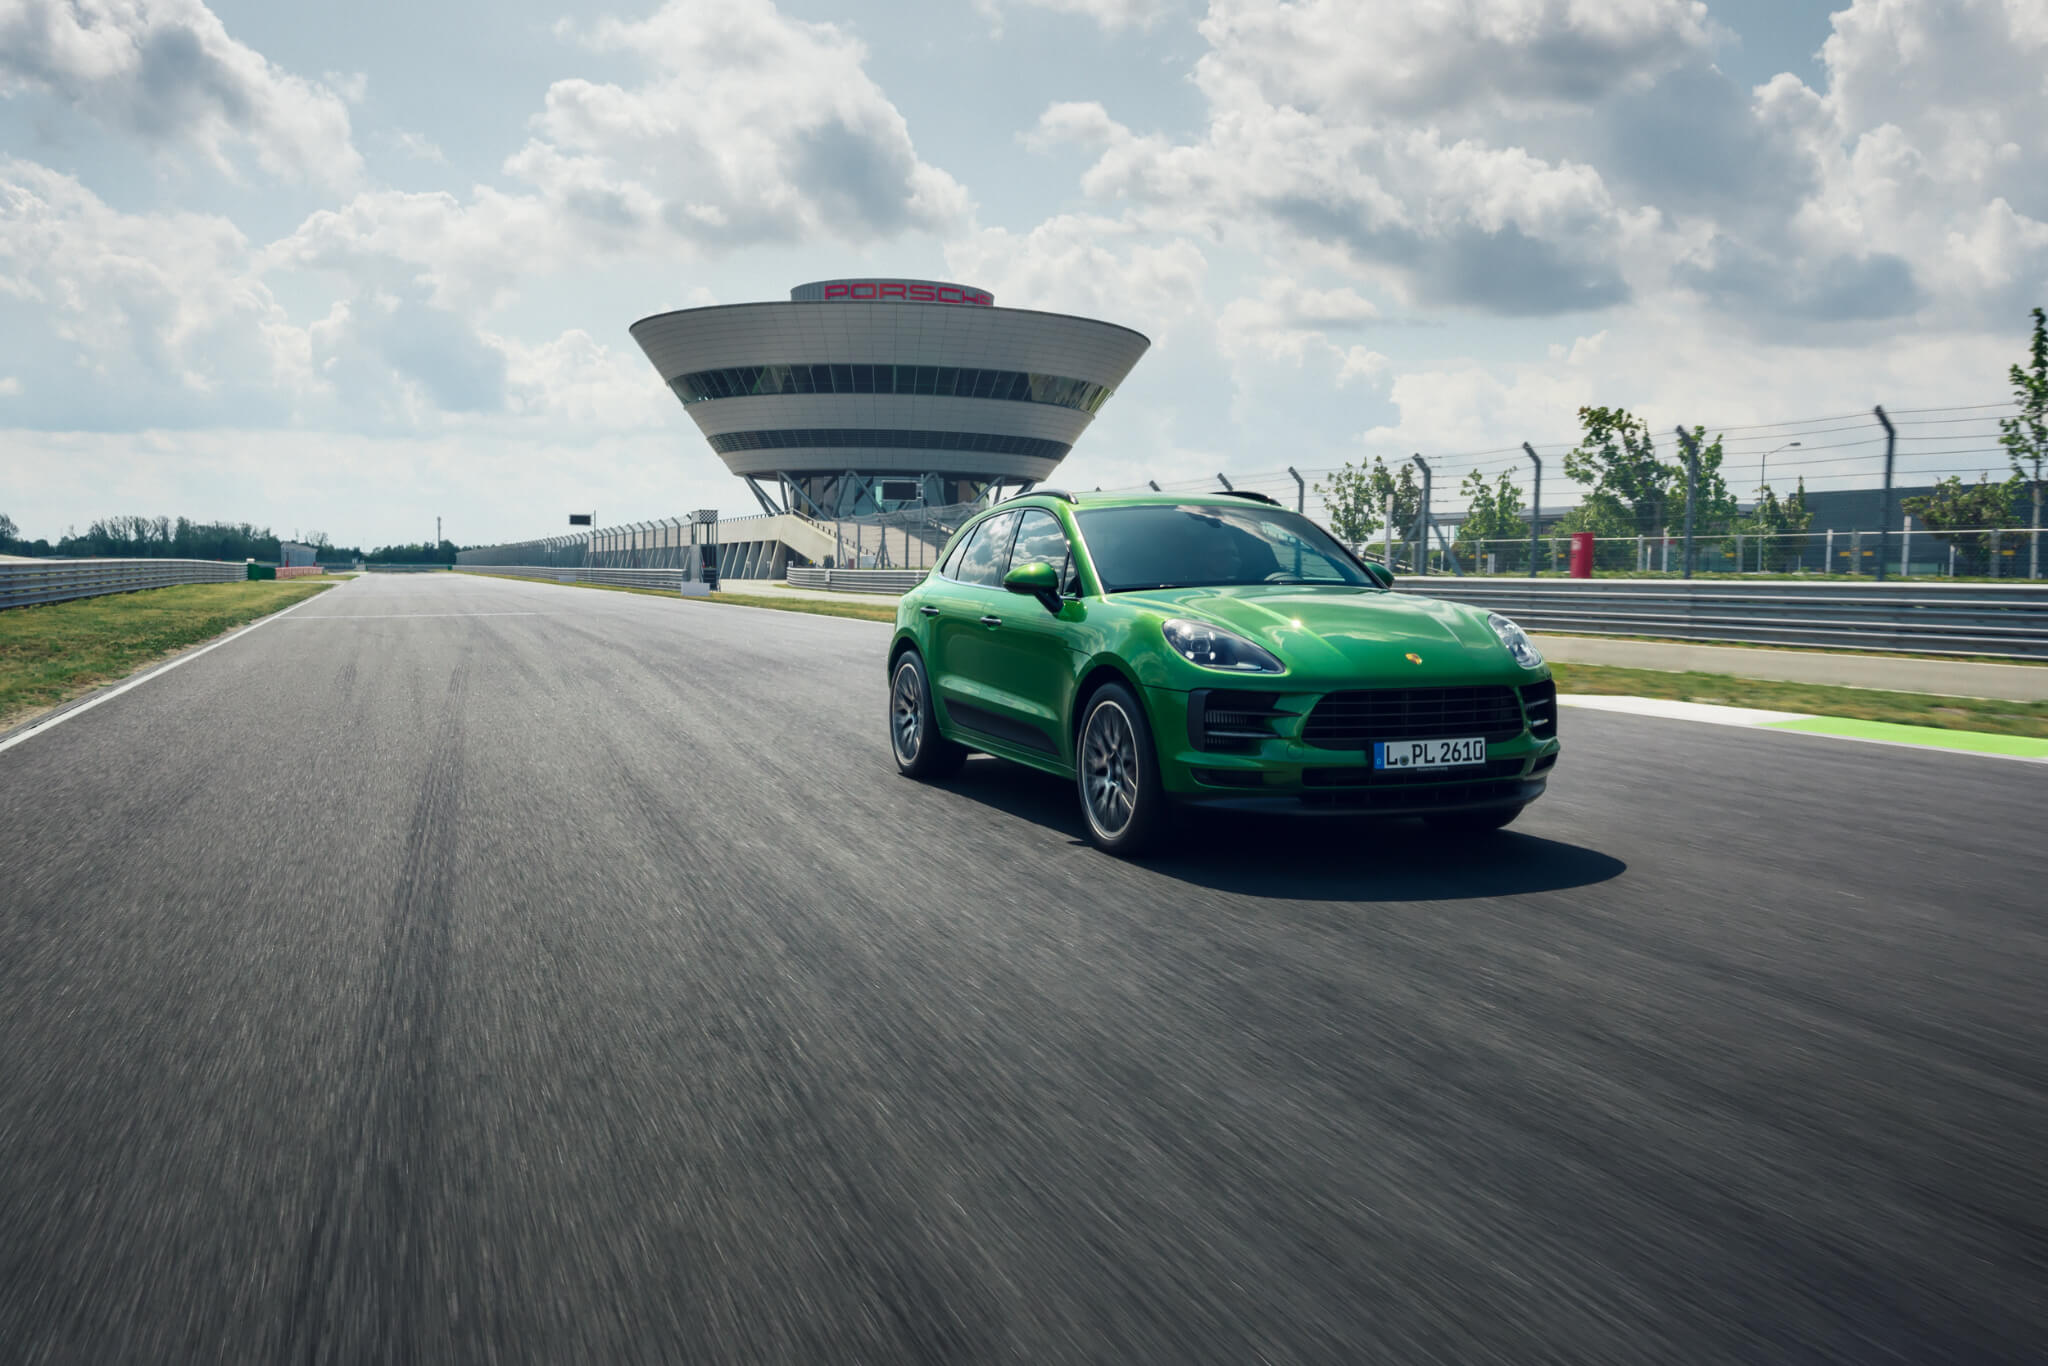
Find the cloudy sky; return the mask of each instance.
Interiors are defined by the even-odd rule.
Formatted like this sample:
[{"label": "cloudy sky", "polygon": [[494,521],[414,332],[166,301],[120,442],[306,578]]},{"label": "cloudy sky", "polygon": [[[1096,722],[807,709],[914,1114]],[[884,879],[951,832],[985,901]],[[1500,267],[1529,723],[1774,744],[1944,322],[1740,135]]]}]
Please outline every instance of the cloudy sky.
[{"label": "cloudy sky", "polygon": [[1110,486],[1421,452],[1483,465],[1502,447],[1569,445],[1581,403],[1628,405],[1655,420],[1740,428],[1858,411],[1998,403],[2048,279],[2048,0],[1210,0],[675,0],[566,8],[558,1],[0,0],[0,506],[32,537],[122,511],[249,520],[371,545],[446,533],[464,544],[554,533],[568,509],[596,507],[605,522],[748,504],[626,334],[633,319],[672,307],[784,297],[801,280],[871,273],[955,279],[994,290],[999,304],[1087,313],[1146,331],[1155,345],[1070,458],[1061,482]]}]

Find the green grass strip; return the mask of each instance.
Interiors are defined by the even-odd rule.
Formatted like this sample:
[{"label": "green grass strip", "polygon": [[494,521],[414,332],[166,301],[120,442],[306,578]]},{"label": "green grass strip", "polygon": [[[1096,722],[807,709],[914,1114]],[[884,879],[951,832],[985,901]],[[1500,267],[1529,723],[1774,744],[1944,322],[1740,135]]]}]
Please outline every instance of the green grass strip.
[{"label": "green grass strip", "polygon": [[1766,728],[1945,749],[2033,758],[2048,759],[2048,739],[1886,723],[1835,717],[1812,717],[1801,720],[1764,723]]},{"label": "green grass strip", "polygon": [[1561,692],[1658,698],[1789,712],[1851,721],[1888,724],[1915,730],[1983,733],[2048,739],[2048,704],[1979,699],[1739,678],[1727,675],[1553,662],[1551,666]]},{"label": "green grass strip", "polygon": [[5,729],[106,683],[326,590],[331,584],[310,578],[184,585],[0,610],[0,729]]}]

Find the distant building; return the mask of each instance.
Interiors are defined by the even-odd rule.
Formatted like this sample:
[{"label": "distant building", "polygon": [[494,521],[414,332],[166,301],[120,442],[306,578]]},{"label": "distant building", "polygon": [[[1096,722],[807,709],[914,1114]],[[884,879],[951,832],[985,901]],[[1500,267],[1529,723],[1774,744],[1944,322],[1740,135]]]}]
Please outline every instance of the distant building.
[{"label": "distant building", "polygon": [[793,288],[789,301],[712,306],[658,314],[632,324],[632,334],[722,461],[747,483],[765,513],[829,519],[965,502],[1031,486],[1051,474],[1149,346],[1147,337],[1122,326],[1076,316],[996,307],[991,293],[970,286],[923,280],[865,278],[815,282]]}]

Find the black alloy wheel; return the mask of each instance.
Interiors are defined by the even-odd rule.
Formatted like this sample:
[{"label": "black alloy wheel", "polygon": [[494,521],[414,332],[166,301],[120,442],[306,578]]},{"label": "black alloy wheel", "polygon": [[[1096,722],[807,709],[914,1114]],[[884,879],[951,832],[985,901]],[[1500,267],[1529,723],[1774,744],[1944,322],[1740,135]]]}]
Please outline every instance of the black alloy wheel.
[{"label": "black alloy wheel", "polygon": [[941,735],[935,722],[929,684],[920,656],[912,649],[901,655],[892,674],[888,707],[888,722],[891,751],[901,774],[918,779],[942,778],[959,772],[967,756],[967,750]]}]

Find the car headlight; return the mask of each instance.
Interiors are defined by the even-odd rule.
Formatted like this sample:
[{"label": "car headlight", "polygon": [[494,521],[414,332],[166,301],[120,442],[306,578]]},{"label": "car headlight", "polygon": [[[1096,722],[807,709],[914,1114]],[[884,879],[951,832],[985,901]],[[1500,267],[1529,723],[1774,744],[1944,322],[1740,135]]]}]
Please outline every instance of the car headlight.
[{"label": "car headlight", "polygon": [[1487,618],[1488,624],[1517,663],[1525,668],[1536,668],[1543,665],[1543,658],[1526,633],[1512,620],[1496,613],[1489,613]]},{"label": "car headlight", "polygon": [[1209,625],[1181,619],[1173,619],[1163,623],[1162,632],[1168,644],[1185,659],[1201,667],[1241,673],[1279,673],[1285,671],[1280,661],[1265,649],[1242,637]]}]

